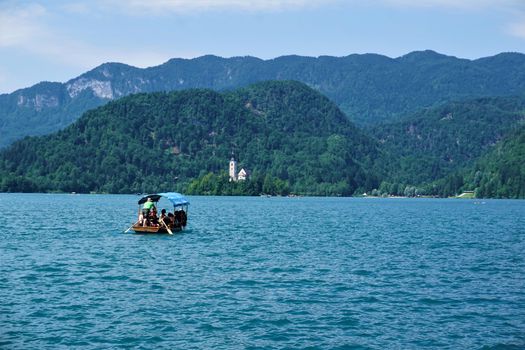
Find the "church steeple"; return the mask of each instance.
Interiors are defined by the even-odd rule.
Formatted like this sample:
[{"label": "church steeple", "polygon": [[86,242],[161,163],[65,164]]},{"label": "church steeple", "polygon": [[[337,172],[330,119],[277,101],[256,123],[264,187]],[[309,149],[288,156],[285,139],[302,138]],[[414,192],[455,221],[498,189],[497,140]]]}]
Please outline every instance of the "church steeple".
[{"label": "church steeple", "polygon": [[230,181],[237,181],[237,163],[235,160],[233,152],[232,151],[232,156],[230,161],[229,164],[229,175]]}]

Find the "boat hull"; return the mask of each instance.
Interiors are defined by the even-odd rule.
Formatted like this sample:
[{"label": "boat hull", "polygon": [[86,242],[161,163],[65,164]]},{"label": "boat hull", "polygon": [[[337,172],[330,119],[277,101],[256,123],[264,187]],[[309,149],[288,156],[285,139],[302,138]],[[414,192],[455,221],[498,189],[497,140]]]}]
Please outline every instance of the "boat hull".
[{"label": "boat hull", "polygon": [[[167,234],[168,232],[166,228],[164,227],[143,226],[138,225],[134,225],[133,227],[132,225],[132,229],[135,233],[148,234]],[[171,232],[177,232],[182,231],[182,227],[170,227]]]}]

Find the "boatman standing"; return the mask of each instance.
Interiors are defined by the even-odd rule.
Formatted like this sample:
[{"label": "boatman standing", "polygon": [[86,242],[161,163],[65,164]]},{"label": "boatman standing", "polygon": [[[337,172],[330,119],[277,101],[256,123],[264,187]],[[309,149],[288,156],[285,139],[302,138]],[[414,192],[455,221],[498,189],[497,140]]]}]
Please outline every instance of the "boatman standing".
[{"label": "boatman standing", "polygon": [[143,221],[142,219],[143,225],[144,227],[145,225],[146,227],[149,216],[150,211],[155,207],[154,203],[151,198],[147,198],[147,200],[144,204],[143,206],[142,213]]}]

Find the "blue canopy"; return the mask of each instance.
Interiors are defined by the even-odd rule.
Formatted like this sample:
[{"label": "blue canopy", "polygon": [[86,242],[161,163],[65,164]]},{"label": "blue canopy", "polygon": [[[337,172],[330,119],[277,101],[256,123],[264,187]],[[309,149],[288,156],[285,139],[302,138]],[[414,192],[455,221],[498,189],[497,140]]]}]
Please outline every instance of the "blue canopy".
[{"label": "blue canopy", "polygon": [[147,195],[141,198],[138,202],[139,205],[145,203],[149,197],[150,198],[151,198],[153,202],[158,202],[162,196],[163,197],[166,198],[175,206],[189,205],[190,203],[189,202],[182,194],[174,192],[166,192],[168,193],[163,193],[153,194]]}]

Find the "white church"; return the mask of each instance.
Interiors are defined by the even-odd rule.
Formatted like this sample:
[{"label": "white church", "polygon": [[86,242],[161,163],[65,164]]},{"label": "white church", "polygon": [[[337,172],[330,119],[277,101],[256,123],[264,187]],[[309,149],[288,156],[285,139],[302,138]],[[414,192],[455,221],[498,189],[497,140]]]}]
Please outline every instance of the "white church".
[{"label": "white church", "polygon": [[241,168],[241,170],[237,172],[237,163],[234,158],[235,157],[232,157],[229,163],[229,176],[230,182],[233,181],[245,181],[250,176],[250,172],[247,170],[243,168]]}]

